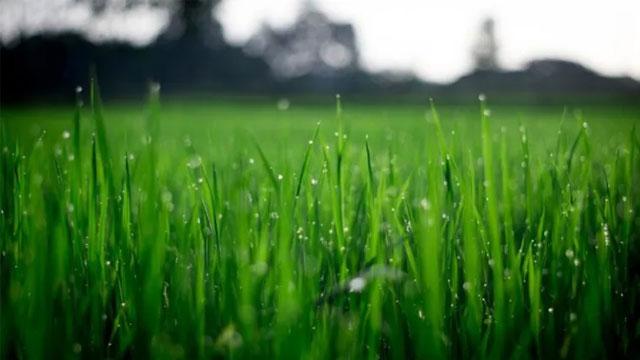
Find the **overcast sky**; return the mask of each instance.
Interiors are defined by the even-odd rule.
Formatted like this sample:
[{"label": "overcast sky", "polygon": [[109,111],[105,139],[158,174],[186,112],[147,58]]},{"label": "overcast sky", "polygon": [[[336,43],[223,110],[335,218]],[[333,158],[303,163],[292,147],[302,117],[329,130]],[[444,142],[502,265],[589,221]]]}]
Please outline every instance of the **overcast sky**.
[{"label": "overcast sky", "polygon": [[[479,1],[465,0],[432,1],[424,0],[314,0],[314,4],[334,19],[352,23],[355,27],[364,66],[371,70],[389,70],[412,71],[427,80],[449,81],[469,70],[471,65],[470,51],[482,20],[489,15],[495,19],[497,37],[500,48],[499,59],[505,68],[519,68],[531,59],[550,57],[577,61],[600,72],[610,75],[630,75],[640,79],[640,0],[538,0],[534,1],[506,0]],[[165,26],[169,15],[166,11],[158,10],[152,12],[142,7],[126,13],[108,12],[99,19],[94,19],[85,3],[68,0],[0,0],[0,37],[5,43],[21,32],[31,33],[45,29],[77,29],[87,33],[91,39],[110,38],[128,39],[138,44],[150,42]],[[224,0],[216,15],[224,26],[225,36],[231,43],[242,44],[265,22],[280,28],[291,24],[306,0]]]}]

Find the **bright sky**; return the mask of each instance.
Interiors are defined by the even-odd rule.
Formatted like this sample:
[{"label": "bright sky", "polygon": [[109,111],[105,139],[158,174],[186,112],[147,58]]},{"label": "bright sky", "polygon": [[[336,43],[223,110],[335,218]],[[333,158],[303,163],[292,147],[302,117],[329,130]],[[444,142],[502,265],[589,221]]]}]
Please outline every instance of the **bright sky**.
[{"label": "bright sky", "polygon": [[[606,75],[631,75],[640,80],[640,0],[490,0],[486,1],[464,0],[431,1],[426,0],[313,0],[314,4],[334,19],[353,23],[358,38],[363,64],[368,70],[387,70],[412,71],[427,80],[444,81],[452,80],[468,71],[471,65],[470,52],[481,21],[490,15],[496,20],[496,32],[500,48],[499,59],[505,68],[519,68],[531,59],[551,57],[577,61]],[[107,14],[97,21],[89,19],[90,15],[84,4],[68,0],[0,0],[0,38],[5,41],[15,35],[16,31],[34,32],[33,28],[74,28],[84,30],[92,38],[99,38],[109,33],[111,37],[128,38],[139,44],[151,41],[167,22],[168,14],[161,11],[151,13],[145,10],[125,16],[115,13]],[[247,40],[264,22],[281,27],[291,24],[306,0],[224,0],[217,13],[229,41],[240,44]],[[13,6],[21,15],[5,11]],[[60,11],[51,11],[51,6],[58,6]],[[51,5],[42,6],[44,1]]]},{"label": "bright sky", "polygon": [[[427,80],[451,80],[469,70],[471,65],[470,52],[482,19],[491,15],[496,21],[496,31],[500,49],[501,64],[508,68],[518,68],[533,58],[554,57],[577,61],[607,75],[630,75],[640,79],[640,0],[526,0],[449,0],[445,1],[409,0],[314,0],[317,6],[335,19],[351,22],[355,27],[365,67],[372,70],[411,70]],[[265,20],[272,24],[283,26],[291,22],[304,0],[227,0],[219,10],[219,16],[225,27],[227,39],[242,43]]]}]

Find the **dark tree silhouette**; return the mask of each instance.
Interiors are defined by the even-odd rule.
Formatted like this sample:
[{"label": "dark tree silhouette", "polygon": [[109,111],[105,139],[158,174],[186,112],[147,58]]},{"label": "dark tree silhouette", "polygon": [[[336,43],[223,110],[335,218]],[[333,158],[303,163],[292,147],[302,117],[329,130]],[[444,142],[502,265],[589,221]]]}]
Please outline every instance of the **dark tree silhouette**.
[{"label": "dark tree silhouette", "polygon": [[563,99],[559,95],[601,96],[637,99],[640,92],[640,83],[630,78],[605,78],[577,64],[550,59],[533,62],[521,71],[494,71],[499,67],[494,22],[489,18],[482,24],[478,40],[472,54],[476,70],[449,85],[428,84],[414,78],[398,78],[390,74],[372,74],[359,69],[359,58],[354,29],[348,24],[334,22],[309,3],[291,29],[277,30],[266,26],[243,48],[223,42],[220,25],[213,15],[220,0],[73,0],[91,5],[96,17],[103,12],[121,13],[131,8],[147,6],[168,9],[171,13],[170,23],[155,42],[142,47],[116,40],[90,42],[81,31],[59,33],[45,31],[36,35],[25,35],[12,44],[0,44],[0,104],[36,100],[53,100],[74,101],[76,85],[87,86],[89,68],[95,67],[104,97],[140,96],[146,92],[150,81],[162,83],[163,94],[180,94],[221,92],[246,94],[353,93],[382,94],[411,94],[421,99],[425,93],[435,96],[468,99],[474,94],[482,93],[513,96],[547,95],[549,99]]},{"label": "dark tree silhouette", "polygon": [[482,23],[479,36],[474,46],[472,53],[474,64],[476,70],[495,70],[499,69],[498,56],[498,47],[495,34],[495,21],[491,18],[487,18]]},{"label": "dark tree silhouette", "polygon": [[213,11],[220,1],[218,0],[181,0],[175,3],[171,20],[167,29],[162,38],[169,39],[180,39],[200,42],[209,45],[219,45],[223,43],[221,26],[217,20],[213,18]]},{"label": "dark tree silhouette", "polygon": [[184,40],[203,43],[209,45],[221,45],[223,41],[221,25],[213,16],[214,10],[219,4],[221,0],[127,0],[123,2],[118,0],[75,0],[79,2],[90,1],[94,13],[98,14],[112,6],[126,9],[138,5],[166,8],[170,10],[172,14],[168,27],[161,36],[161,41],[169,41]]},{"label": "dark tree silhouette", "polygon": [[65,99],[73,96],[73,89],[78,85],[86,86],[87,76],[91,67],[95,68],[104,96],[127,96],[144,93],[150,81],[162,83],[163,93],[230,91],[250,91],[267,88],[270,80],[270,69],[264,60],[246,55],[242,48],[227,44],[223,40],[220,25],[212,15],[218,0],[129,0],[125,2],[114,0],[75,0],[90,4],[96,16],[109,11],[121,12],[137,6],[161,7],[171,10],[170,23],[157,41],[143,47],[137,47],[125,42],[112,40],[96,43],[89,41],[80,33],[45,33],[20,40],[9,48],[0,45],[0,101],[22,101],[31,98],[48,97],[52,99]]}]

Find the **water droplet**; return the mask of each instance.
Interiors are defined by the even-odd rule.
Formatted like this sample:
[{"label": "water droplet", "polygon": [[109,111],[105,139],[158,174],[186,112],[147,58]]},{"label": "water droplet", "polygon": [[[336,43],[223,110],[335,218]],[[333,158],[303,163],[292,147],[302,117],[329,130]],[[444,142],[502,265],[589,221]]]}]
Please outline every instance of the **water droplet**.
[{"label": "water droplet", "polygon": [[192,145],[192,142],[190,137],[188,135],[186,136],[185,136],[183,140],[184,146],[189,147],[193,146]]},{"label": "water droplet", "polygon": [[366,285],[366,281],[364,278],[360,277],[356,277],[350,281],[348,286],[349,288],[349,292],[354,293],[359,293],[363,290]]},{"label": "water droplet", "polygon": [[425,210],[429,210],[430,208],[430,203],[426,198],[422,198],[420,202],[420,207]]},{"label": "water droplet", "polygon": [[264,262],[257,262],[251,266],[251,270],[255,275],[260,276],[265,275],[268,269],[268,265]]},{"label": "water droplet", "polygon": [[286,98],[282,98],[278,100],[277,105],[278,110],[283,111],[285,111],[289,109],[290,105],[290,101]]},{"label": "water droplet", "polygon": [[187,166],[192,169],[194,169],[200,167],[202,163],[202,160],[200,156],[196,155],[195,155],[187,162]]}]

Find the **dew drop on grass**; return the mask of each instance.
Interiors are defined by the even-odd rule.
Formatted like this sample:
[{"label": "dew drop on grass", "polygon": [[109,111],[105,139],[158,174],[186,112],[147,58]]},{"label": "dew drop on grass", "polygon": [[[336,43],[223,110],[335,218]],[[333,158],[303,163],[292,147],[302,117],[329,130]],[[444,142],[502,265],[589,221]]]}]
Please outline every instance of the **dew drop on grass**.
[{"label": "dew drop on grass", "polygon": [[354,293],[359,293],[363,290],[366,285],[366,281],[364,278],[360,277],[356,277],[350,281],[348,285],[349,291],[349,292]]},{"label": "dew drop on grass", "polygon": [[420,202],[420,207],[425,210],[429,210],[430,208],[430,203],[426,198],[422,198]]},{"label": "dew drop on grass", "polygon": [[191,157],[187,163],[187,166],[192,169],[194,169],[200,167],[202,163],[202,160],[200,156],[196,155],[195,155]]},{"label": "dew drop on grass", "polygon": [[[607,246],[609,246],[610,242],[610,237],[608,225],[607,223],[603,223],[602,227],[603,235],[606,247]],[[609,199],[605,199],[605,201],[607,200]]]},{"label": "dew drop on grass", "polygon": [[163,203],[168,203],[172,201],[172,193],[169,191],[165,189],[166,190],[163,190],[161,195],[161,199]]},{"label": "dew drop on grass", "polygon": [[64,132],[63,130],[62,137],[64,139],[69,139],[70,137],[70,132],[66,130]]},{"label": "dew drop on grass", "polygon": [[286,98],[282,98],[278,100],[277,105],[277,109],[281,111],[285,111],[289,109],[290,105],[290,101]]},{"label": "dew drop on grass", "polygon": [[251,270],[256,276],[260,276],[265,275],[268,269],[268,265],[264,262],[257,262],[251,266]]}]

